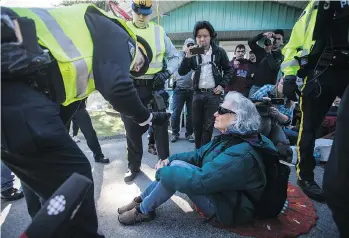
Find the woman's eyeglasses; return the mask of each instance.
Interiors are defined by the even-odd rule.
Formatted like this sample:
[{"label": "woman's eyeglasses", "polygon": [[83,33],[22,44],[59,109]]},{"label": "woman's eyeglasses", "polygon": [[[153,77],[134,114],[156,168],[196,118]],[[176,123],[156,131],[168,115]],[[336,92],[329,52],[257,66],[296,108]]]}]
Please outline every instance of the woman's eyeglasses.
[{"label": "woman's eyeglasses", "polygon": [[219,115],[230,114],[236,114],[236,113],[228,109],[224,108],[220,106],[219,107],[217,111],[217,112]]}]

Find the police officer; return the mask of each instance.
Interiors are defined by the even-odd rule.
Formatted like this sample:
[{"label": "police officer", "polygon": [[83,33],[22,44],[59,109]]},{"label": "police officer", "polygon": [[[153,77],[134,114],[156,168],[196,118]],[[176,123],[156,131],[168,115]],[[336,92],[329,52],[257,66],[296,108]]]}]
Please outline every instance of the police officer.
[{"label": "police officer", "polygon": [[[165,33],[162,27],[149,21],[149,16],[152,12],[152,0],[134,0],[132,4],[133,16],[133,20],[126,23],[134,33],[147,40],[152,50],[154,56],[151,62],[148,70],[144,76],[140,77],[133,77],[138,93],[144,105],[150,105],[153,111],[166,111],[166,103],[162,100],[167,96],[160,92],[164,87],[165,82],[178,67],[179,61],[179,56],[177,51],[170,40]],[[146,131],[146,127],[141,127],[128,118],[122,115],[122,119],[126,129],[128,157],[128,169],[124,178],[125,182],[132,181],[140,170],[142,156],[143,152],[142,143],[142,136]],[[169,155],[169,142],[167,129],[168,125],[163,124],[162,126],[157,125],[153,126],[158,156],[161,160],[166,159]],[[162,60],[166,62],[165,67]]]},{"label": "police officer", "polygon": [[347,88],[343,96],[338,110],[335,136],[330,156],[325,168],[323,183],[323,187],[326,200],[329,207],[332,211],[334,220],[339,228],[340,234],[343,238],[349,237],[349,161],[348,157],[349,153],[348,139],[349,131],[348,120],[349,122],[349,85]]},{"label": "police officer", "polygon": [[342,96],[346,87],[349,83],[349,47],[348,30],[349,24],[348,13],[349,7],[347,1],[318,1],[312,0],[307,6],[295,25],[292,32],[289,43],[284,47],[283,52],[285,58],[281,68],[285,76],[284,86],[283,88],[285,96],[292,100],[297,100],[296,94],[300,95],[299,101],[301,113],[301,119],[298,142],[298,159],[296,167],[298,178],[298,184],[302,189],[306,195],[315,200],[324,201],[323,191],[314,180],[314,170],[316,163],[313,153],[315,141],[315,133],[322,122],[336,96]]},{"label": "police officer", "polygon": [[[150,113],[140,100],[128,73],[138,76],[147,71],[152,55],[150,48],[144,40],[140,39],[138,44],[135,35],[122,20],[108,15],[103,11],[91,4],[82,4],[69,7],[49,9],[1,8],[1,82],[1,111],[2,115],[1,136],[2,149],[13,154],[6,153],[2,154],[2,160],[18,177],[43,199],[47,200],[60,185],[75,172],[93,180],[89,161],[69,135],[65,126],[79,105],[78,101],[83,99],[96,89],[112,104],[115,109],[141,125],[161,123],[168,120],[167,113]],[[94,200],[94,188],[92,187],[69,226],[68,233],[59,237],[104,237],[96,232],[98,224]]]}]

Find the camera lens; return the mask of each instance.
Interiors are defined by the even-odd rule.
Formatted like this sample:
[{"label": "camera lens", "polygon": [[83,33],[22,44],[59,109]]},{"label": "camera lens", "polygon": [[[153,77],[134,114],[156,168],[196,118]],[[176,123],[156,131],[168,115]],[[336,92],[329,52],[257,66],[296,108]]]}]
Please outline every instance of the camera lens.
[{"label": "camera lens", "polygon": [[271,40],[269,39],[265,39],[264,44],[266,46],[268,46],[272,44]]}]

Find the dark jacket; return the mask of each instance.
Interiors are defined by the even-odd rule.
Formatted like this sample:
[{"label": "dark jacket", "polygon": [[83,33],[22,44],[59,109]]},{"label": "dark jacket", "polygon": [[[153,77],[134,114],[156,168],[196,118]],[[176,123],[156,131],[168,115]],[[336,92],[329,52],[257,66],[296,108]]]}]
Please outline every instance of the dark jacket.
[{"label": "dark jacket", "polygon": [[[224,89],[232,79],[233,72],[233,68],[229,63],[229,59],[224,49],[220,47],[213,44],[212,47],[212,58],[214,63],[212,66],[213,75],[215,80],[215,86],[221,85]],[[198,89],[199,82],[201,70],[201,66],[200,68],[198,64],[202,63],[201,56],[197,55],[199,56],[194,56],[190,58],[184,58],[181,63],[178,69],[179,75],[183,76],[187,74],[192,70],[194,70],[193,85],[194,90]]]},{"label": "dark jacket", "polygon": [[[214,205],[217,219],[226,226],[231,226],[252,221],[254,217],[254,205],[239,191],[248,191],[257,201],[262,194],[265,183],[262,176],[265,171],[259,166],[254,156],[259,156],[253,147],[249,143],[241,141],[235,134],[222,134],[214,138],[211,142],[192,152],[175,154],[169,157],[169,161],[181,160],[199,167],[197,170],[191,170],[181,167],[168,166],[158,170],[156,174],[156,179],[160,181],[166,188],[191,195],[204,195],[209,197],[212,201]],[[263,136],[261,142],[256,135],[245,140],[253,140],[258,146],[272,150],[276,150],[274,146],[270,140]],[[237,205],[239,197],[241,198],[240,206]]]},{"label": "dark jacket", "polygon": [[239,59],[237,60],[241,63],[240,64],[238,68],[234,68],[234,63],[235,59],[234,57],[230,63],[233,66],[234,70],[232,80],[227,86],[225,89],[225,92],[234,91],[240,92],[241,93],[246,96],[248,95],[249,83],[248,85],[249,67],[249,61],[246,59]]},{"label": "dark jacket", "polygon": [[[143,105],[138,95],[134,84],[129,75],[130,67],[132,59],[130,51],[130,45],[135,46],[135,42],[121,25],[111,20],[99,12],[96,8],[91,6],[87,10],[85,16],[85,20],[93,42],[93,61],[92,65],[94,78],[95,87],[102,95],[113,107],[117,111],[129,117],[137,123],[141,123],[147,120],[150,116],[149,110]],[[46,72],[44,79],[49,86],[54,101],[60,104],[65,101],[66,95],[62,77],[57,62],[54,62]],[[19,17],[16,13],[9,8],[4,8],[3,10],[11,16]]]},{"label": "dark jacket", "polygon": [[255,42],[260,40],[264,37],[262,33],[252,38],[248,42],[249,46],[256,56],[256,61],[257,67],[254,75],[253,84],[254,85],[262,87],[266,84],[275,84],[277,79],[278,72],[281,64],[283,60],[283,56],[280,50],[274,51],[268,53]]}]

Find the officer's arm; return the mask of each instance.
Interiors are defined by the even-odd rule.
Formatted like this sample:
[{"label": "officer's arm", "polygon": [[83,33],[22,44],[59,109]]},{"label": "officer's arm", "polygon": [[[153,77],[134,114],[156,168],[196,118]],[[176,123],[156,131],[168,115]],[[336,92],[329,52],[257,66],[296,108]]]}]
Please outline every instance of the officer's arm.
[{"label": "officer's arm", "polygon": [[180,60],[180,56],[179,53],[172,43],[169,37],[165,34],[164,38],[165,44],[165,53],[164,57],[166,61],[167,66],[167,70],[168,70],[170,74],[172,74],[177,71],[179,64]]},{"label": "officer's arm", "polygon": [[193,68],[193,58],[197,56],[194,56],[190,58],[184,57],[180,65],[179,64],[178,73],[180,76],[183,76],[189,73]]},{"label": "officer's arm", "polygon": [[306,25],[309,25],[309,22],[306,20],[311,18],[311,9],[313,5],[313,1],[311,1],[306,8],[294,26],[288,43],[285,46],[282,51],[282,53],[284,56],[284,60],[282,64],[281,65],[281,69],[284,74],[284,76],[296,76],[299,69],[299,65],[298,61],[294,58],[297,54],[298,49],[303,47],[304,39],[305,33],[306,35],[305,29]]},{"label": "officer's arm", "polygon": [[129,48],[129,42],[133,41],[123,29],[110,20],[100,15],[92,13],[87,13],[85,19],[90,31],[92,40],[94,45],[93,54],[93,70],[95,87],[112,106],[117,111],[129,117],[137,123],[143,123],[152,117],[149,111],[142,103],[139,97],[129,74],[131,62],[131,56]]}]

